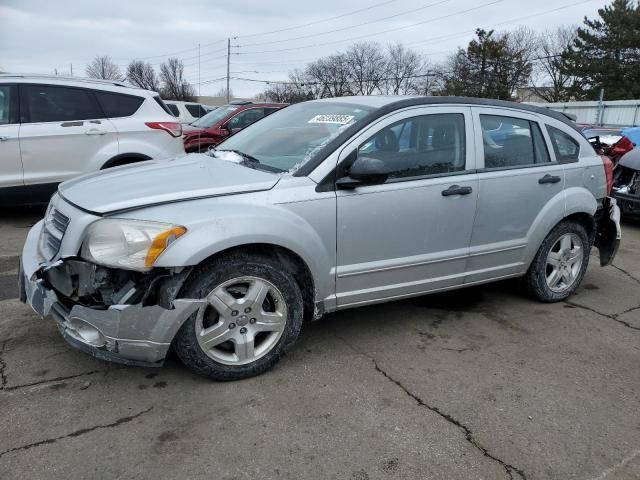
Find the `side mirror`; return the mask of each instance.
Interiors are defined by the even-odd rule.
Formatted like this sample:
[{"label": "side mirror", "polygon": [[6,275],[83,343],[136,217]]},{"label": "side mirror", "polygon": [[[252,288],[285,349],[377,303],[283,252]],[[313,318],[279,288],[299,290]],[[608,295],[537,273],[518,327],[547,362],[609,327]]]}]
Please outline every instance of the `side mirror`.
[{"label": "side mirror", "polygon": [[385,183],[388,178],[388,172],[382,160],[368,157],[358,157],[353,163],[349,169],[346,176],[337,180],[336,184],[339,188],[348,189],[352,189],[364,185],[372,185]]}]

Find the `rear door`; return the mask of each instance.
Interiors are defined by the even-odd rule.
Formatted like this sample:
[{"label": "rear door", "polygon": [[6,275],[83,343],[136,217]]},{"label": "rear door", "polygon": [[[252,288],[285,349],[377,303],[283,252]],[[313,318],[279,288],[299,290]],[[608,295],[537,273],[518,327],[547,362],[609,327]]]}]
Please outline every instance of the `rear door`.
[{"label": "rear door", "polygon": [[99,169],[108,160],[118,154],[117,132],[110,121],[106,119],[91,89],[53,85],[25,84],[21,86],[21,116],[23,121],[20,132],[20,144],[24,173],[24,181],[28,193],[46,195],[55,189],[57,183],[86,172]]},{"label": "rear door", "polygon": [[21,201],[23,194],[23,172],[20,154],[19,137],[20,126],[18,116],[18,89],[16,85],[0,84],[0,204],[7,204]]},{"label": "rear door", "polygon": [[467,283],[509,276],[525,271],[527,267],[527,246],[538,241],[531,236],[539,235],[538,222],[555,215],[563,216],[565,175],[563,165],[555,160],[548,147],[549,143],[546,131],[536,115],[506,109],[473,107],[473,112],[476,131],[476,147],[480,159],[477,211],[471,239]]}]

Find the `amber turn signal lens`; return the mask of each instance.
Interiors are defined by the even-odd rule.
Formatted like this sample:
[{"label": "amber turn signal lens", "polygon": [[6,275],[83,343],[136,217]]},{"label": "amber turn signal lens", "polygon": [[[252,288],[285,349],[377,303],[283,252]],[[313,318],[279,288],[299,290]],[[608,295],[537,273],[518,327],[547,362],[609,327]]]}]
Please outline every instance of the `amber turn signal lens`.
[{"label": "amber turn signal lens", "polygon": [[145,267],[152,267],[157,259],[172,242],[187,232],[186,227],[178,226],[166,230],[157,235],[153,240],[145,258]]}]

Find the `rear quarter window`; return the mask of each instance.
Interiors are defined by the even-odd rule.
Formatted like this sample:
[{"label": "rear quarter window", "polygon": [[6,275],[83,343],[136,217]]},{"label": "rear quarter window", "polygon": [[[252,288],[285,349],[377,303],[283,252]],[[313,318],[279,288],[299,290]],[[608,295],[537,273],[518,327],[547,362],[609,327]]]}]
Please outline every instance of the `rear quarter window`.
[{"label": "rear quarter window", "polygon": [[139,108],[145,99],[137,96],[101,91],[94,91],[100,105],[107,118],[127,117],[133,115]]},{"label": "rear quarter window", "polygon": [[576,162],[579,160],[580,148],[580,143],[568,134],[557,128],[547,125],[546,127],[550,137],[551,137],[551,141],[556,157],[559,162]]},{"label": "rear quarter window", "polygon": [[153,98],[156,103],[168,114],[172,116],[175,116],[164,102],[159,96],[154,96]]}]

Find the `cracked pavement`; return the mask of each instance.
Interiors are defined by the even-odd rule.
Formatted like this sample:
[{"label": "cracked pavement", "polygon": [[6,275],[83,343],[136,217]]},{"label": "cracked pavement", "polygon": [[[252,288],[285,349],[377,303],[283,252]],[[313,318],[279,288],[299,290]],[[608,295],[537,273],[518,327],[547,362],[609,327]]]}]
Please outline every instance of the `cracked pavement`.
[{"label": "cracked pavement", "polygon": [[67,347],[51,321],[41,321],[14,297],[15,261],[27,228],[42,211],[25,211],[0,217],[0,290],[0,478],[97,478],[344,479],[638,479],[640,474],[640,222],[626,222],[615,267],[601,268],[593,260],[580,290],[566,302],[545,305],[522,297],[513,281],[341,312],[307,326],[299,343],[274,370],[258,378],[232,383],[214,383],[190,373],[172,356],[162,369],[128,368],[101,362]]}]

